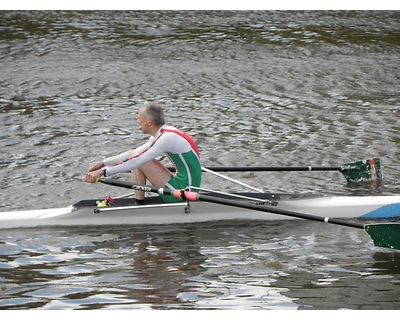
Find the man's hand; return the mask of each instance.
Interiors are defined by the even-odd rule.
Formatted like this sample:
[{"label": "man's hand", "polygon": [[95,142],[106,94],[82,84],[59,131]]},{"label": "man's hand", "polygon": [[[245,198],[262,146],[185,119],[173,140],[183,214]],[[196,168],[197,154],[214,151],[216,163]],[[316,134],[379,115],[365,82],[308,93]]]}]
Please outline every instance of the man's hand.
[{"label": "man's hand", "polygon": [[95,163],[91,164],[88,170],[88,172],[96,171],[97,170],[102,168],[103,166],[104,168],[104,163],[102,161]]},{"label": "man's hand", "polygon": [[97,179],[104,175],[103,171],[100,169],[97,170],[88,172],[89,173],[86,173],[83,179],[84,181],[89,183],[93,183],[97,182]]}]

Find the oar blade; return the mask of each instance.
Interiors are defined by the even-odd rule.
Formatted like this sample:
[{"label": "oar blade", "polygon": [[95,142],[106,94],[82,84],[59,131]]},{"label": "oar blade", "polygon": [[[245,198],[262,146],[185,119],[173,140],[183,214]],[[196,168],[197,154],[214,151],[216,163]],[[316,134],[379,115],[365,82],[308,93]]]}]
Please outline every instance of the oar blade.
[{"label": "oar blade", "polygon": [[341,167],[341,171],[345,177],[348,182],[378,182],[382,180],[382,174],[380,162],[380,158],[371,158],[373,159],[364,160],[342,165]]},{"label": "oar blade", "polygon": [[400,250],[400,223],[383,223],[381,224],[371,224],[365,225],[364,229],[369,235],[374,242],[375,246],[393,249]]}]

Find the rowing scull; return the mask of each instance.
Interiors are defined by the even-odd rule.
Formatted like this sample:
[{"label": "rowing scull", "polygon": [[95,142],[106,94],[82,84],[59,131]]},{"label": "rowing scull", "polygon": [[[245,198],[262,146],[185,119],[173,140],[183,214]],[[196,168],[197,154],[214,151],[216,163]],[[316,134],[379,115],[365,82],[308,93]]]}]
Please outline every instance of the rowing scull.
[{"label": "rowing scull", "polygon": [[[133,205],[133,199],[117,199],[115,206],[97,207],[97,202],[102,199],[84,200],[68,207],[33,210],[0,212],[0,229],[13,228],[47,226],[73,226],[96,225],[128,225],[151,224],[168,224],[191,223],[224,220],[258,220],[262,221],[288,219],[293,218],[266,212],[200,201],[193,201],[168,204],[162,202],[158,196],[148,197],[146,205],[140,206]],[[329,218],[336,218],[351,219],[355,218],[368,219],[384,219],[400,217],[400,196],[335,196],[317,195],[254,193],[246,193],[239,201],[262,206],[316,215],[322,215]],[[277,202],[276,206],[256,200],[248,200],[252,198]],[[230,198],[225,196],[217,195],[221,197]]]}]

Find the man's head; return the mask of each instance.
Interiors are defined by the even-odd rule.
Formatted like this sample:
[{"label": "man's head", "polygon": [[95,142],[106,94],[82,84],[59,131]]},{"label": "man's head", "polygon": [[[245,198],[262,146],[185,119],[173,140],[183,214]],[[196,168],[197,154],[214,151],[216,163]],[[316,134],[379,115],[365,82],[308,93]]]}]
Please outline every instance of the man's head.
[{"label": "man's head", "polygon": [[137,121],[140,126],[143,133],[155,134],[159,127],[165,123],[163,110],[159,104],[151,102],[144,103],[139,109],[138,116],[138,121]]}]

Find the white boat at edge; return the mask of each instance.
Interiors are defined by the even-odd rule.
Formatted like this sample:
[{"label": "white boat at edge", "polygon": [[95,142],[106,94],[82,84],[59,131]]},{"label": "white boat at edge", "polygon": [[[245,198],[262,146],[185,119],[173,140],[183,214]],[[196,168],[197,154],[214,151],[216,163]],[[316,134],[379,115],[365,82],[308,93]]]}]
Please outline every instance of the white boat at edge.
[{"label": "white boat at edge", "polygon": [[[258,220],[262,221],[288,219],[293,219],[293,217],[261,211],[201,201],[185,202],[169,204],[160,202],[158,196],[147,198],[148,204],[141,206],[134,206],[129,204],[129,200],[116,200],[122,206],[96,207],[96,200],[84,200],[68,207],[33,210],[0,212],[0,229],[48,226],[71,226],[104,225],[174,224],[226,220]],[[296,212],[324,217],[350,219],[354,218],[375,219],[383,219],[400,217],[400,196],[321,196],[277,194],[262,194],[263,197],[277,202],[277,206],[272,206],[268,203],[259,205],[266,208],[271,207]],[[257,194],[258,199],[261,194]]]}]

